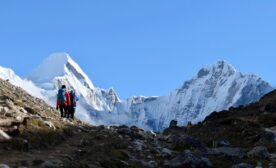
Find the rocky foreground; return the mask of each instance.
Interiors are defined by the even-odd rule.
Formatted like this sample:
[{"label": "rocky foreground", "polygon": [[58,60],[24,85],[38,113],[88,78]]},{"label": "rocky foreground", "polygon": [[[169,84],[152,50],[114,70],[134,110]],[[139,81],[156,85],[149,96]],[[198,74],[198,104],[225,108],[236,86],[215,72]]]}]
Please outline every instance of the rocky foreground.
[{"label": "rocky foreground", "polygon": [[249,168],[258,167],[271,168],[276,167],[276,92],[272,92],[264,97],[258,102],[245,107],[233,108],[223,112],[214,112],[201,123],[184,127],[173,126],[167,129],[162,133],[147,132],[134,126],[133,127],[121,126],[101,126],[95,127],[78,121],[66,120],[60,118],[57,111],[44,102],[29,95],[24,91],[8,83],[10,82],[0,80],[0,168],[17,167],[39,167],[44,168],[61,167],[68,168],[72,167],[81,168],[114,168],[135,167],[133,168],[162,167],[199,168]]}]

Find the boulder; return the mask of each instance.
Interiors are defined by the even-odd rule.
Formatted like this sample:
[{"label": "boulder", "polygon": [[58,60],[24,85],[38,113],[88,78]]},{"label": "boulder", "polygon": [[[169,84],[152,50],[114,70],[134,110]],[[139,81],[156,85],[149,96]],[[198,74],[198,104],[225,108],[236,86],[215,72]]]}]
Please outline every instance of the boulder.
[{"label": "boulder", "polygon": [[259,146],[255,147],[250,151],[247,153],[247,156],[250,158],[254,158],[267,159],[271,156],[270,155],[266,147],[262,146]]},{"label": "boulder", "polygon": [[80,142],[80,146],[85,147],[85,146],[89,146],[91,144],[89,140],[85,139],[81,139]]},{"label": "boulder", "polygon": [[48,127],[53,129],[56,130],[56,128],[54,124],[50,121],[44,121],[44,124]]},{"label": "boulder", "polygon": [[179,136],[177,135],[172,135],[167,138],[167,141],[172,144],[172,148],[176,150],[187,149],[195,149],[200,151],[204,151],[204,153],[207,149],[205,144],[204,144],[200,141],[190,136],[186,135]]},{"label": "boulder", "polygon": [[229,141],[224,139],[225,140],[220,140],[214,141],[214,147],[227,147],[231,146],[231,145]]},{"label": "boulder", "polygon": [[133,143],[133,145],[132,145],[137,151],[142,152],[146,147],[145,143],[143,141],[139,140],[135,140]]},{"label": "boulder", "polygon": [[145,134],[144,130],[137,128],[139,127],[133,126],[129,129],[131,130],[131,138],[136,139],[146,139],[147,137],[146,132]]},{"label": "boulder", "polygon": [[161,153],[162,157],[167,157],[167,158],[172,156],[172,151],[170,149],[164,148],[161,150]]},{"label": "boulder", "polygon": [[0,128],[0,141],[10,140],[11,138],[9,135],[2,130]]},{"label": "boulder", "polygon": [[3,115],[9,111],[10,110],[6,107],[0,106],[0,114]]},{"label": "boulder", "polygon": [[0,168],[10,168],[8,165],[4,164],[0,164]]},{"label": "boulder", "polygon": [[170,128],[172,128],[177,127],[177,123],[179,123],[175,120],[171,120],[169,127]]},{"label": "boulder", "polygon": [[224,147],[220,147],[218,148],[214,148],[207,151],[208,155],[222,155],[226,157],[235,158],[244,158],[245,155],[244,151],[240,148]]},{"label": "boulder", "polygon": [[147,162],[143,161],[140,163],[146,167],[151,168],[156,168],[158,164],[154,161],[152,160]]},{"label": "boulder", "polygon": [[263,166],[262,162],[258,162],[256,167],[254,168],[263,168]]},{"label": "boulder", "polygon": [[212,167],[212,164],[208,158],[203,157],[194,155],[192,152],[188,151],[184,151],[184,152],[178,155],[174,158],[171,160],[166,160],[164,163],[165,166],[172,167],[188,167],[203,168],[207,168]]},{"label": "boulder", "polygon": [[38,167],[43,168],[54,168],[55,166],[53,162],[46,160],[48,161],[45,161]]},{"label": "boulder", "polygon": [[126,126],[120,126],[117,131],[117,133],[122,135],[125,136],[129,136],[131,133],[132,132],[130,128]]},{"label": "boulder", "polygon": [[239,163],[241,164],[234,165],[230,168],[253,168],[253,165],[252,165],[245,163]]}]

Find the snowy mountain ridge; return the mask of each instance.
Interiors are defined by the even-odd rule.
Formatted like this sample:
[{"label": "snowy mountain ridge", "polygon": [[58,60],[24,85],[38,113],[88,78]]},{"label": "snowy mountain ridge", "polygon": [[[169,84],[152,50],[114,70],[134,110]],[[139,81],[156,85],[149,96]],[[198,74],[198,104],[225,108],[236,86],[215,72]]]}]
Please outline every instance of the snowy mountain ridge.
[{"label": "snowy mountain ridge", "polygon": [[81,83],[87,87],[94,90],[94,86],[92,82],[79,66],[75,61],[73,61],[71,57],[66,53],[54,53],[45,59],[32,73],[28,78],[38,84],[44,84],[42,83],[52,82],[56,77],[63,76],[67,76],[76,77],[77,80]]},{"label": "snowy mountain ridge", "polygon": [[92,82],[77,63],[66,53],[55,53],[46,58],[32,73],[27,79],[22,79],[15,74],[12,70],[8,70],[4,68],[0,68],[0,78],[9,79],[11,83],[21,87],[36,97],[42,98],[51,105],[55,106],[56,93],[58,88],[64,83],[70,89],[74,89],[80,98],[77,115],[81,119],[94,124],[116,125],[120,124],[131,125],[136,125],[142,128],[159,131],[167,127],[172,119],[178,120],[180,125],[183,125],[190,121],[195,122],[201,121],[213,111],[219,111],[227,109],[232,106],[244,105],[256,101],[265,94],[273,89],[270,85],[259,77],[253,74],[243,74],[239,72],[230,64],[225,61],[220,61],[213,65],[203,68],[190,80],[186,82],[168,95],[159,97],[144,97],[142,96],[132,97],[124,101],[120,100],[114,89],[103,89],[95,87]]},{"label": "snowy mountain ridge", "polygon": [[0,66],[0,78],[4,80],[8,80],[10,83],[14,85],[22,88],[32,95],[39,98],[46,100],[44,96],[43,95],[43,89],[38,88],[34,83],[28,80],[21,79],[20,77],[16,75],[14,71],[12,69],[6,68]]}]

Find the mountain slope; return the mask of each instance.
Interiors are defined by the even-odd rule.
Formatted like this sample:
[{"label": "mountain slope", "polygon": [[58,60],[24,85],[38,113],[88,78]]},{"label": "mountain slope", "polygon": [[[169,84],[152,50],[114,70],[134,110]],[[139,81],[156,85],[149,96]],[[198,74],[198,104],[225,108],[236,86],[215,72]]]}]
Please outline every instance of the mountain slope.
[{"label": "mountain slope", "polygon": [[8,81],[14,85],[22,88],[27,91],[27,92],[33,96],[40,98],[47,101],[46,97],[44,95],[44,90],[38,87],[32,82],[28,80],[23,79],[16,75],[14,71],[10,69],[6,68],[0,66],[0,78]]},{"label": "mountain slope", "polygon": [[[210,160],[214,163],[213,167],[231,167],[233,164],[246,163],[253,165],[260,165],[257,167],[274,167],[275,163],[276,145],[275,137],[276,133],[276,91],[274,90],[263,97],[257,102],[244,106],[240,106],[236,108],[231,108],[227,111],[215,112],[206,117],[206,119],[198,124],[187,127],[172,127],[164,131],[164,135],[169,136],[177,136],[179,137],[185,135],[192,136],[212,148],[208,153]],[[220,157],[216,157],[220,154],[224,155]],[[172,144],[180,142],[175,141]]]}]

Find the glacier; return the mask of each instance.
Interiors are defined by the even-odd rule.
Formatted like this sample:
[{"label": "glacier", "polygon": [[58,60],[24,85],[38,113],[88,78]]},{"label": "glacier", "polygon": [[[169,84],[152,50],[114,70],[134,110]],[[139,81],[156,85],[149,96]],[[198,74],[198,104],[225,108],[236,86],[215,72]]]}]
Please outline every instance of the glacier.
[{"label": "glacier", "polygon": [[104,89],[94,86],[94,84],[77,63],[66,53],[54,53],[48,57],[25,79],[20,78],[10,69],[0,67],[0,78],[11,81],[11,83],[24,89],[32,95],[44,100],[50,105],[55,106],[56,94],[59,87],[65,83],[69,90],[74,89],[77,95],[80,99],[78,105],[76,114],[79,119],[97,125],[135,125],[147,130],[161,131],[168,126],[171,120],[177,120],[180,125],[184,125],[191,121],[193,123],[200,122],[212,112],[225,110],[233,106],[245,105],[259,100],[263,95],[274,89],[269,85],[270,84],[254,74],[244,74],[238,71],[230,64],[226,61],[219,61],[213,65],[207,66],[201,69],[192,79],[185,82],[179,87],[167,95],[156,97],[135,96],[122,101],[113,88]]}]

